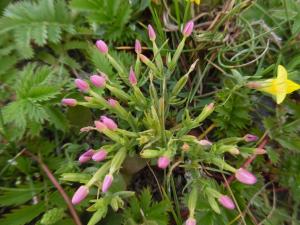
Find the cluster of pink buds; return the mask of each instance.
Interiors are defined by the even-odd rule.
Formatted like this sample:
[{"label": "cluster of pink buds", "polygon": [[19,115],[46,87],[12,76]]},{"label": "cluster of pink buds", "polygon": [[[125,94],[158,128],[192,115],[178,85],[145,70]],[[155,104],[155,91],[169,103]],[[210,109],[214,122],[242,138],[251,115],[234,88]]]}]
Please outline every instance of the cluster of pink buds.
[{"label": "cluster of pink buds", "polygon": [[99,162],[104,160],[105,159],[107,155],[107,151],[105,149],[101,149],[98,151],[92,150],[94,149],[90,149],[88,150],[81,155],[80,156],[78,161],[82,164],[87,162],[91,160],[92,158],[95,161]]}]

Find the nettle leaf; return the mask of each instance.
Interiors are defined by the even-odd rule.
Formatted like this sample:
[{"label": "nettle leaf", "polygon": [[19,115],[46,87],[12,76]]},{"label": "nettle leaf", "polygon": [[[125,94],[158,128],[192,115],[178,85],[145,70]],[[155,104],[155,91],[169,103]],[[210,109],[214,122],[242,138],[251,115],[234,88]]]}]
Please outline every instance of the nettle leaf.
[{"label": "nettle leaf", "polygon": [[[159,202],[155,202],[152,200],[152,196],[150,190],[148,189],[144,189],[139,199],[136,196],[132,197],[129,203],[130,207],[126,209],[125,210],[124,212],[125,224],[135,224],[131,222],[134,222],[140,224],[145,220],[152,223],[153,224],[167,225],[169,220],[168,216],[168,212],[171,206],[170,202],[166,200],[161,201]],[[143,212],[144,217],[142,217],[141,212]]]},{"label": "nettle leaf", "polygon": [[11,225],[23,225],[30,222],[31,221],[45,210],[45,206],[42,204],[41,203],[34,205],[24,206],[20,208],[16,209],[14,209],[9,213],[4,215],[4,217],[0,219],[0,224]]},{"label": "nettle leaf", "polygon": [[68,127],[68,122],[65,116],[59,109],[50,106],[46,106],[45,109],[49,119],[49,122],[54,125],[55,128],[63,131],[67,131]]},{"label": "nettle leaf", "polygon": [[75,31],[71,20],[71,16],[65,1],[45,0],[41,0],[37,2],[23,1],[11,4],[4,10],[4,16],[0,20],[0,34],[7,32],[12,32],[14,35],[17,48],[22,57],[27,58],[32,58],[34,53],[31,45],[31,41],[35,42],[38,46],[42,46],[46,45],[48,41],[54,43],[58,43],[61,39],[62,30],[68,33],[74,33]]},{"label": "nettle leaf", "polygon": [[65,209],[63,208],[55,208],[48,210],[43,216],[41,220],[41,224],[46,225],[50,225],[55,223],[62,219],[64,217],[65,213],[64,214]]},{"label": "nettle leaf", "polygon": [[[70,4],[73,9],[77,10],[85,15],[96,33],[104,35],[104,39],[110,40],[114,40],[121,39],[123,40],[132,36],[133,32],[128,26],[130,19],[132,11],[133,4],[130,4],[129,1],[117,0],[93,0],[89,1],[83,0],[72,0]],[[138,4],[136,1],[134,4]],[[142,10],[145,8],[139,8]]]},{"label": "nettle leaf", "polygon": [[[15,189],[13,188],[1,190],[1,188],[0,187],[1,192],[0,199],[0,205],[1,207],[5,206],[9,206],[20,205],[25,203],[33,198],[33,191],[34,190],[25,188],[26,189],[18,188]],[[36,194],[38,193],[39,189],[35,189],[34,192]]]}]

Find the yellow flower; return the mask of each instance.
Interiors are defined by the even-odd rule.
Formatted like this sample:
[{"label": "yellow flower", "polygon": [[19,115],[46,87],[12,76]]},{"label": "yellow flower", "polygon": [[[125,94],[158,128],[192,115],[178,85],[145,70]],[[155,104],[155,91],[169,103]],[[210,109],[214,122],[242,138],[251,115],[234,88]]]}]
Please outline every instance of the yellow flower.
[{"label": "yellow flower", "polygon": [[194,2],[198,5],[200,5],[201,1],[202,0],[190,0],[190,2]]},{"label": "yellow flower", "polygon": [[278,105],[279,104],[282,103],[286,96],[288,94],[300,89],[300,85],[288,79],[288,74],[285,68],[281,65],[279,65],[277,71],[277,78],[273,79],[263,80],[265,81],[249,82],[247,86],[251,88],[254,88],[260,91],[268,93],[276,97],[276,101]]}]

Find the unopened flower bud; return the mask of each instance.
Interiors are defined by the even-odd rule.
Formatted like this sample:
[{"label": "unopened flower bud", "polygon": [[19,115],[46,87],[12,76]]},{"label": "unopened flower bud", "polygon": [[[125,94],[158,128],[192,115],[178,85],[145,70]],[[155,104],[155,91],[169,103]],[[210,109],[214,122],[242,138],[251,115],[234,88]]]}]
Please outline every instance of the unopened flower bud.
[{"label": "unopened flower bud", "polygon": [[116,106],[118,103],[119,102],[115,100],[111,98],[107,100],[107,102],[112,108],[116,107]]},{"label": "unopened flower bud", "polygon": [[85,81],[81,79],[75,79],[75,84],[78,89],[84,92],[87,92],[89,89],[89,84]]},{"label": "unopened flower bud", "polygon": [[166,156],[163,156],[159,157],[159,158],[157,163],[159,168],[163,169],[167,168],[170,163],[170,159]]},{"label": "unopened flower bud", "polygon": [[195,219],[193,218],[188,218],[185,223],[185,225],[196,225],[197,224]]},{"label": "unopened flower bud", "polygon": [[107,155],[107,151],[104,149],[100,149],[102,150],[97,151],[92,157],[93,160],[99,162],[104,160],[105,159]]},{"label": "unopened flower bud", "polygon": [[94,121],[95,126],[98,131],[102,132],[106,129],[109,129],[107,127],[103,122],[99,121]]},{"label": "unopened flower bud", "polygon": [[199,144],[206,147],[213,145],[211,144],[213,143],[207,140],[203,139],[203,140],[198,141]]},{"label": "unopened flower bud", "polygon": [[236,179],[242,183],[251,185],[256,183],[257,182],[257,178],[251,173],[245,169],[244,168],[240,168],[236,170],[235,175]]},{"label": "unopened flower bud", "polygon": [[103,123],[104,123],[107,128],[114,131],[115,130],[118,128],[117,124],[111,119],[109,117],[105,116],[101,116],[100,118]]},{"label": "unopened flower bud", "polygon": [[207,109],[209,110],[213,110],[214,108],[214,103],[211,103],[207,105]]},{"label": "unopened flower bud", "polygon": [[142,50],[141,44],[139,40],[136,40],[135,43],[135,51],[138,55],[139,54],[143,51]]},{"label": "unopened flower bud", "polygon": [[148,35],[150,40],[153,41],[156,39],[156,34],[152,26],[149,24],[148,27]]},{"label": "unopened flower bud", "polygon": [[142,62],[147,65],[148,62],[150,61],[149,58],[148,58],[144,55],[143,54],[139,54],[139,57]]},{"label": "unopened flower bud", "polygon": [[94,150],[90,149],[88,150],[81,155],[80,154],[79,161],[80,163],[84,163],[90,160],[94,154],[95,153]]},{"label": "unopened flower bud", "polygon": [[129,80],[130,84],[134,86],[135,85],[137,84],[137,79],[135,74],[132,68],[132,66],[130,67]]},{"label": "unopened flower bud", "polygon": [[105,176],[102,186],[102,192],[105,192],[103,193],[107,192],[111,185],[113,181],[113,176],[110,174],[109,174]]},{"label": "unopened flower bud", "polygon": [[240,153],[239,149],[235,147],[233,147],[229,149],[228,152],[233,155],[239,155]]},{"label": "unopened flower bud", "polygon": [[226,208],[231,210],[235,208],[235,204],[234,203],[230,197],[226,195],[221,195],[218,200],[220,204]]},{"label": "unopened flower bud", "polygon": [[83,185],[81,186],[80,186],[73,196],[72,199],[72,204],[76,205],[77,204],[78,204],[86,198],[89,192],[89,191],[88,187],[87,187]]},{"label": "unopened flower bud", "polygon": [[192,31],[193,31],[194,23],[193,21],[189,21],[189,23],[188,21],[184,28],[182,32],[183,36],[187,37],[191,35]]},{"label": "unopened flower bud", "polygon": [[181,148],[182,148],[183,151],[187,152],[190,148],[190,146],[186,143],[184,143]]},{"label": "unopened flower bud", "polygon": [[254,154],[258,155],[262,155],[267,153],[267,151],[265,149],[261,148],[257,148],[254,150]]},{"label": "unopened flower bud", "polygon": [[96,43],[97,48],[98,48],[101,53],[106,54],[108,51],[108,47],[105,42],[101,40],[97,40]]},{"label": "unopened flower bud", "polygon": [[62,99],[62,104],[66,105],[67,106],[71,106],[72,107],[77,105],[77,100],[76,99],[68,98],[64,98],[66,99]]},{"label": "unopened flower bud", "polygon": [[84,98],[87,102],[91,102],[93,99],[93,97],[88,96],[84,96]]},{"label": "unopened flower bud", "polygon": [[254,135],[250,134],[246,134],[243,138],[246,142],[254,142],[258,140],[258,137]]},{"label": "unopened flower bud", "polygon": [[102,76],[96,75],[92,75],[90,78],[90,80],[93,84],[94,85],[97,87],[101,87],[101,88],[105,86],[106,84],[106,78]]}]

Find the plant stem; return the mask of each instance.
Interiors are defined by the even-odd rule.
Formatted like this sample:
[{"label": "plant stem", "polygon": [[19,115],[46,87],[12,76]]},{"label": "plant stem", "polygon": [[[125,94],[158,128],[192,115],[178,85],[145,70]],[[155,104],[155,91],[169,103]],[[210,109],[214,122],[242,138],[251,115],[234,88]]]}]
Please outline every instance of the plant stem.
[{"label": "plant stem", "polygon": [[62,187],[58,182],[49,169],[45,163],[38,157],[29,151],[25,149],[24,148],[21,152],[21,154],[25,155],[30,157],[38,163],[44,172],[45,172],[49,179],[53,184],[59,192],[65,201],[67,205],[75,224],[78,225],[82,225],[82,224],[78,215],[77,214],[75,209],[68,196]]}]

